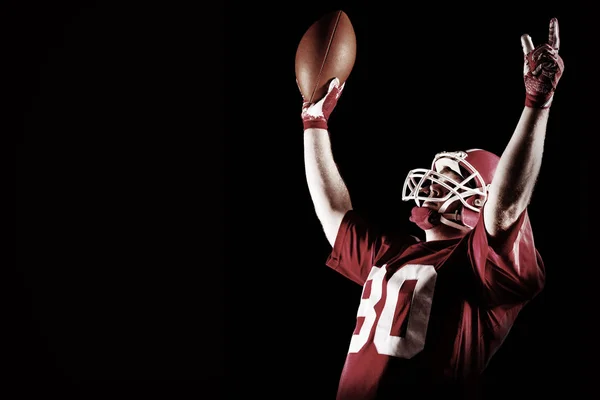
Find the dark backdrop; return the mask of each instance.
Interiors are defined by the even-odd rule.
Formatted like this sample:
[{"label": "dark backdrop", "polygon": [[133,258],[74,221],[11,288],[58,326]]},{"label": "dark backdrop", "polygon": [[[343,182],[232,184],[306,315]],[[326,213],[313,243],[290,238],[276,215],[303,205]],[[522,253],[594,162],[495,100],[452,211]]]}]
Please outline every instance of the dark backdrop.
[{"label": "dark backdrop", "polygon": [[566,66],[551,112],[541,175],[529,210],[538,248],[547,265],[547,289],[525,309],[485,375],[497,397],[530,391],[548,395],[560,387],[582,392],[595,376],[584,362],[595,357],[593,284],[595,276],[587,244],[589,191],[595,188],[587,182],[595,116],[592,6],[572,2],[546,7],[413,4],[409,6],[324,2],[285,5],[250,2],[229,2],[203,6],[128,5],[100,2],[16,3],[6,6],[7,90],[7,136],[16,141],[14,162],[6,168],[16,176],[15,256],[6,285],[8,379],[35,389],[41,383],[79,386],[93,380],[131,381],[135,390],[155,391],[156,385],[142,381],[193,381],[192,397],[217,399],[216,389],[240,400],[247,394],[333,399],[353,326],[361,288],[324,266],[329,248],[312,207],[304,175],[300,98],[294,78],[295,49],[305,29],[325,12],[343,8],[355,27],[358,43],[356,64],[330,123],[334,153],[356,207],[384,225],[420,233],[406,220],[411,206],[400,201],[401,186],[408,169],[427,166],[437,150],[479,147],[500,153],[511,136],[523,106],[521,33],[530,33],[535,45],[546,39],[550,17],[559,17],[562,56]]},{"label": "dark backdrop", "polygon": [[[33,390],[42,394],[67,395],[72,388],[80,399],[106,393],[111,398],[134,398],[151,395],[182,399],[184,388],[193,397],[216,398],[224,377],[224,226],[223,122],[225,89],[223,85],[223,13],[219,3],[193,10],[188,6],[154,2],[39,1],[3,3],[5,56],[7,99],[6,118],[15,124],[2,133],[15,139],[16,206],[15,267],[6,281],[6,319],[3,363],[8,366],[6,377],[20,391]],[[191,381],[193,385],[156,385],[153,381]]]}]

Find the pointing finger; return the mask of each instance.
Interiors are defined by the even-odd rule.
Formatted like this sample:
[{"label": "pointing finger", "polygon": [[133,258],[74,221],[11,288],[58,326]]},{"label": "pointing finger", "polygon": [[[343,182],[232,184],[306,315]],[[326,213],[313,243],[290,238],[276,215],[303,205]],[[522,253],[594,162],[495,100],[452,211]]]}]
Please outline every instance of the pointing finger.
[{"label": "pointing finger", "polygon": [[558,21],[557,18],[552,18],[550,22],[549,29],[549,37],[548,41],[549,45],[558,51],[560,46],[559,29]]},{"label": "pointing finger", "polygon": [[523,34],[521,37],[521,42],[523,50],[524,55],[526,55],[534,49],[534,46],[530,36],[527,34]]}]

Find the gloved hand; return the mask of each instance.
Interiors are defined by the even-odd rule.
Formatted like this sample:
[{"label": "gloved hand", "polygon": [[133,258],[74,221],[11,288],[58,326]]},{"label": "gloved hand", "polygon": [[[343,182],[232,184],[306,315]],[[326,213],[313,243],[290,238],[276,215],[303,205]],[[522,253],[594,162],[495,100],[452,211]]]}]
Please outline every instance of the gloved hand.
[{"label": "gloved hand", "polygon": [[555,17],[550,21],[548,42],[534,47],[531,39],[529,35],[525,34],[521,36],[521,42],[524,54],[524,80],[526,93],[525,106],[533,108],[549,108],[553,100],[553,96],[564,69],[564,64],[562,59],[558,54],[560,43],[558,22]]},{"label": "gloved hand", "polygon": [[328,91],[324,97],[315,103],[309,103],[303,98],[302,112],[301,114],[304,130],[311,128],[315,128],[328,129],[328,120],[331,113],[335,107],[345,85],[345,83],[339,86],[339,78],[333,78],[328,87]]}]

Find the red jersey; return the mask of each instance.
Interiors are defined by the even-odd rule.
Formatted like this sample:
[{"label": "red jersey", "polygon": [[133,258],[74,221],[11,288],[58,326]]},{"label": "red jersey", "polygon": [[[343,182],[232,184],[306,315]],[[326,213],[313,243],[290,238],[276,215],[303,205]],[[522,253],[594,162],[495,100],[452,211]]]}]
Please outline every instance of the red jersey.
[{"label": "red jersey", "polygon": [[423,242],[412,236],[389,236],[370,225],[354,211],[349,211],[343,219],[327,265],[363,287],[354,330],[338,388],[337,400],[363,400],[406,397],[406,388],[416,385],[425,388],[441,384],[468,383],[479,376],[504,340],[522,307],[543,289],[545,275],[543,262],[534,244],[529,218],[525,210],[499,246],[490,242],[481,216],[476,227],[461,238]]}]

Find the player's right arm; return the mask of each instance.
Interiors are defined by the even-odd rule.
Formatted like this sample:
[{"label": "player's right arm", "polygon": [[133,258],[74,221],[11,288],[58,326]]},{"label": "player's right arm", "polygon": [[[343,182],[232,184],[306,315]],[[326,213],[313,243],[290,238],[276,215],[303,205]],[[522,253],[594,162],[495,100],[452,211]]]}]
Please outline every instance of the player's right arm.
[{"label": "player's right arm", "polygon": [[349,192],[341,176],[333,156],[327,123],[329,116],[335,107],[345,85],[340,86],[337,78],[330,82],[328,93],[322,99],[315,103],[303,102],[302,113],[302,118],[304,130],[304,148],[305,170],[308,187],[315,211],[330,245],[334,246],[337,234],[344,216],[352,207]]}]

